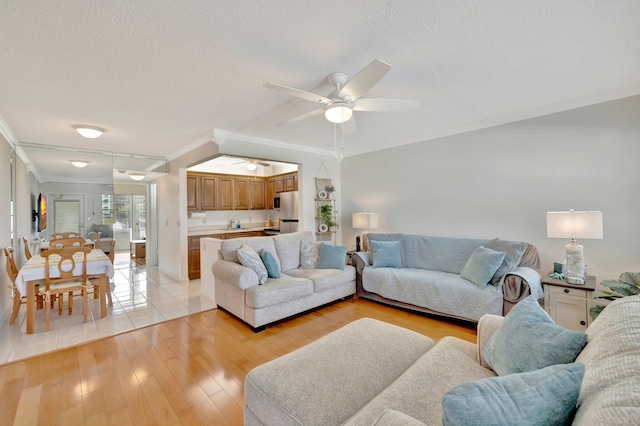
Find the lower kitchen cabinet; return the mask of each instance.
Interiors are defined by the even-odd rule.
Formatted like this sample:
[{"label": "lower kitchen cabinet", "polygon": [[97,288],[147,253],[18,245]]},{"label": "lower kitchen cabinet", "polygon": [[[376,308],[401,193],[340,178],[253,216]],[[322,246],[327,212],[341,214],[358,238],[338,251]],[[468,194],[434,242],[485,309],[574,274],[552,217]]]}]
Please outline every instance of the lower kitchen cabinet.
[{"label": "lower kitchen cabinet", "polygon": [[201,272],[200,239],[206,237],[220,239],[228,239],[248,237],[261,236],[265,235],[264,231],[258,230],[256,231],[232,231],[228,233],[191,236],[188,237],[188,276],[190,280],[200,278]]}]

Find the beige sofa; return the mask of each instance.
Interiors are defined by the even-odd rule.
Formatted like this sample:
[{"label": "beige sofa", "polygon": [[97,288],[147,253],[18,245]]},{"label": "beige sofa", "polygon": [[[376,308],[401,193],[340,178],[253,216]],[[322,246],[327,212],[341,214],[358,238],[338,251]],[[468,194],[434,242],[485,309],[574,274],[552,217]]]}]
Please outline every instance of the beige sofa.
[{"label": "beige sofa", "polygon": [[[222,241],[218,260],[214,263],[212,269],[215,280],[215,296],[218,307],[229,312],[251,326],[254,332],[262,331],[267,325],[341,299],[352,297],[355,293],[355,267],[343,264],[344,269],[301,269],[301,241],[314,242],[313,233],[305,231],[274,236],[238,238]],[[282,272],[280,279],[269,278],[265,284],[259,285],[259,277],[253,270],[241,264],[237,252],[244,244],[259,253],[262,250],[267,250],[273,255]]]},{"label": "beige sofa", "polygon": [[[443,423],[442,397],[448,391],[461,383],[497,375],[487,365],[481,354],[489,338],[501,325],[503,317],[486,314],[478,323],[477,345],[451,337],[445,337],[436,344],[429,338],[412,331],[371,319],[358,320],[304,347],[253,369],[247,376],[245,386],[245,425],[434,425]],[[606,308],[587,330],[588,342],[575,361],[586,364],[573,425],[597,425],[638,424],[640,417],[640,295],[616,301]]]}]

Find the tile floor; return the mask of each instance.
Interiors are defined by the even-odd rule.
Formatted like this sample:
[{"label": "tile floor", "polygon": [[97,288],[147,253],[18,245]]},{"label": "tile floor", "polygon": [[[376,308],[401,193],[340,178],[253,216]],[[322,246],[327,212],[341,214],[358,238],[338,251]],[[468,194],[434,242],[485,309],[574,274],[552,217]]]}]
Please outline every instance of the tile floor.
[{"label": "tile floor", "polygon": [[200,280],[191,280],[188,285],[183,285],[158,271],[156,267],[137,264],[128,252],[116,253],[114,265],[115,269],[112,286],[116,284],[112,294],[113,307],[108,306],[108,316],[100,320],[98,300],[89,295],[89,310],[87,323],[82,323],[82,297],[74,297],[73,315],[68,315],[66,296],[62,316],[58,315],[57,306],[51,311],[51,325],[49,333],[45,331],[44,309],[36,310],[36,334],[26,335],[26,304],[21,306],[19,315],[14,325],[8,325],[8,317],[0,329],[0,364],[10,362],[123,332],[198,312],[215,308],[214,304],[208,299],[200,297]]}]

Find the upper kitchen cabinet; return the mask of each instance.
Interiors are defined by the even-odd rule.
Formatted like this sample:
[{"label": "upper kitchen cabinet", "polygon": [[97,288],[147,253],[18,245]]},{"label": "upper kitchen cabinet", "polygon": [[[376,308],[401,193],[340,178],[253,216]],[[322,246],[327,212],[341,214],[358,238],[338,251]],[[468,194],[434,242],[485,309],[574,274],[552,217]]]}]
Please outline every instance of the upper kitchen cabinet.
[{"label": "upper kitchen cabinet", "polygon": [[[225,175],[197,172],[187,172],[187,194],[188,210],[259,210],[272,209],[275,186],[274,180],[262,177],[252,178],[241,176]],[[280,175],[280,180],[284,186],[284,178]]]}]

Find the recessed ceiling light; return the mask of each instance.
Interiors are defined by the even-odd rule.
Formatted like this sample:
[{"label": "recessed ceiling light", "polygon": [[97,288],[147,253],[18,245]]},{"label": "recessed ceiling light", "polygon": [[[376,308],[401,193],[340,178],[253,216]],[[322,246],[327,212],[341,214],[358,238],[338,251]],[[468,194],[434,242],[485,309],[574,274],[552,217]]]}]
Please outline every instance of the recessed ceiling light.
[{"label": "recessed ceiling light", "polygon": [[129,173],[129,177],[134,180],[137,181],[143,180],[145,177],[145,175],[144,174],[134,173]]},{"label": "recessed ceiling light", "polygon": [[100,136],[107,131],[99,127],[87,125],[73,125],[72,127],[83,137],[92,139]]},{"label": "recessed ceiling light", "polygon": [[88,161],[80,160],[69,160],[75,167],[82,168],[87,166],[89,162]]}]

